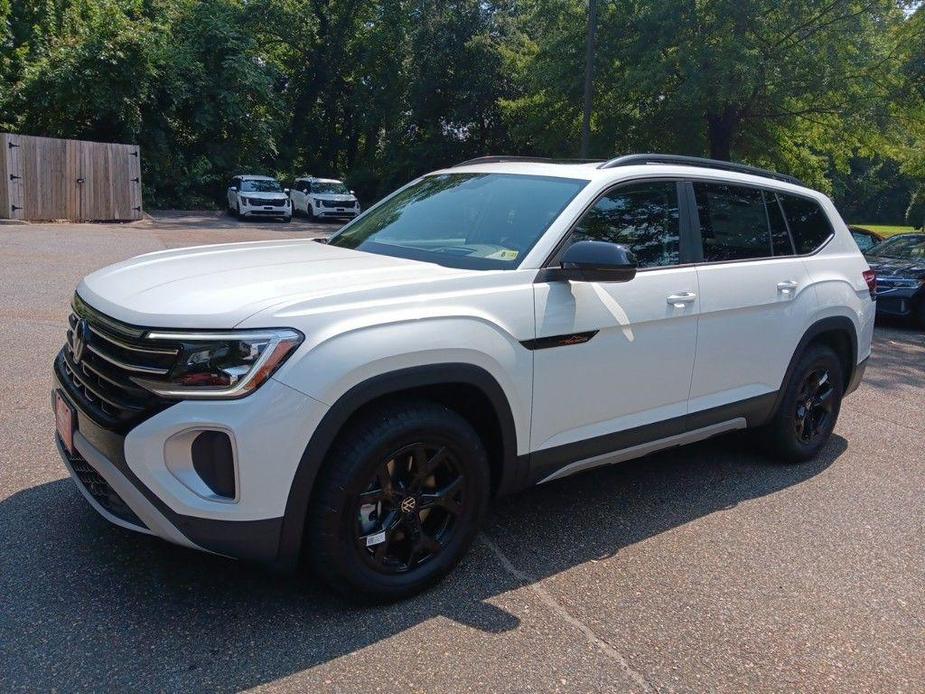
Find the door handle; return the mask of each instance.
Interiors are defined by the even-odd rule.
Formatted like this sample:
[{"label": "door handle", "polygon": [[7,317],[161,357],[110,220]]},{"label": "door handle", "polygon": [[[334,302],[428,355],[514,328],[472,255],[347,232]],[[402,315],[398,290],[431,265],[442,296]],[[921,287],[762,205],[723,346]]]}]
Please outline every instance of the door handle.
[{"label": "door handle", "polygon": [[798,282],[793,280],[788,280],[777,283],[777,288],[778,292],[785,294],[790,294],[798,287]]},{"label": "door handle", "polygon": [[667,303],[677,308],[679,308],[694,302],[696,299],[696,293],[688,291],[669,295],[667,298]]}]

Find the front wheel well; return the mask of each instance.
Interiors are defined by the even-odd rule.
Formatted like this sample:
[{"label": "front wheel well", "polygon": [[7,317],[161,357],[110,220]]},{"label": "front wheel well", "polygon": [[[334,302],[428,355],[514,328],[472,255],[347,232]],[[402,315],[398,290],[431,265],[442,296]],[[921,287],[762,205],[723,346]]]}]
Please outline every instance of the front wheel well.
[{"label": "front wheel well", "polygon": [[499,415],[491,399],[478,386],[463,382],[452,382],[417,386],[390,392],[371,399],[355,410],[344,423],[338,436],[352,425],[373,411],[388,407],[390,403],[405,402],[412,400],[425,400],[439,403],[463,417],[473,428],[480,437],[488,455],[490,466],[492,494],[496,493],[501,485],[505,462],[505,440]]}]

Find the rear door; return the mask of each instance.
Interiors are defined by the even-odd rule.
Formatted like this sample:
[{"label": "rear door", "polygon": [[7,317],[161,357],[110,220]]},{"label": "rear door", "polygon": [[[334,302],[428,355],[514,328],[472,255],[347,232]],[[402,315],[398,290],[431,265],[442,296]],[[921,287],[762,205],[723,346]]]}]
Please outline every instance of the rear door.
[{"label": "rear door", "polygon": [[803,262],[796,254],[778,196],[774,191],[734,184],[695,181],[691,184],[702,247],[702,261],[696,266],[701,295],[697,350],[690,395],[690,413],[731,405],[731,415],[746,413],[749,406],[759,407],[779,389],[795,347],[805,330],[807,317],[815,305],[815,295]]},{"label": "rear door", "polygon": [[678,194],[682,184],[675,181],[657,180],[622,184],[603,194],[579,221],[564,245],[583,239],[623,243],[635,253],[640,267],[635,278],[623,283],[544,281],[534,285],[537,339],[533,341],[535,378],[531,439],[535,478],[542,479],[566,464],[681,432],[686,411],[696,342],[698,303],[697,273],[693,265],[683,264],[682,237],[687,234],[688,220],[681,213]]}]

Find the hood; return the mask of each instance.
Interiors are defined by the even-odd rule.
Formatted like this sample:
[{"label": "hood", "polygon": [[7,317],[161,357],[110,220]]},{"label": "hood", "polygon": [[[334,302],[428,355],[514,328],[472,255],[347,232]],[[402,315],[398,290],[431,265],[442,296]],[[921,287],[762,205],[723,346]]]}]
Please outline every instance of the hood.
[{"label": "hood", "polygon": [[181,328],[230,329],[249,317],[269,307],[363,289],[427,283],[432,280],[470,272],[423,262],[378,255],[316,243],[308,239],[227,244],[164,251],[143,255],[102,269],[87,276],[78,286],[78,294],[94,308],[118,320],[139,326]]},{"label": "hood", "polygon": [[908,278],[916,279],[925,277],[925,259],[900,259],[881,257],[869,255],[866,258],[871,269],[875,271],[878,277],[885,277]]}]

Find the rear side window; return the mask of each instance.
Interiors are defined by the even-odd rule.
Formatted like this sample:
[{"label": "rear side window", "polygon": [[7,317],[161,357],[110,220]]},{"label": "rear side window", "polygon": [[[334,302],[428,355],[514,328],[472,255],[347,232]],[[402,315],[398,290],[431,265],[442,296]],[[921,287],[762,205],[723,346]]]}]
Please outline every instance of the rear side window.
[{"label": "rear side window", "polygon": [[767,211],[763,191],[740,186],[706,183],[694,183],[702,239],[704,262],[714,262],[769,257],[772,253]]},{"label": "rear side window", "polygon": [[807,198],[783,194],[778,194],[783,206],[796,249],[798,254],[806,254],[815,251],[834,233],[826,214],[816,202]]},{"label": "rear side window", "polygon": [[658,267],[678,264],[680,255],[680,231],[677,187],[674,182],[651,182],[622,186],[605,195],[589,210],[576,226],[571,237],[572,242],[585,240],[602,241],[623,244],[635,254],[639,267]]}]

